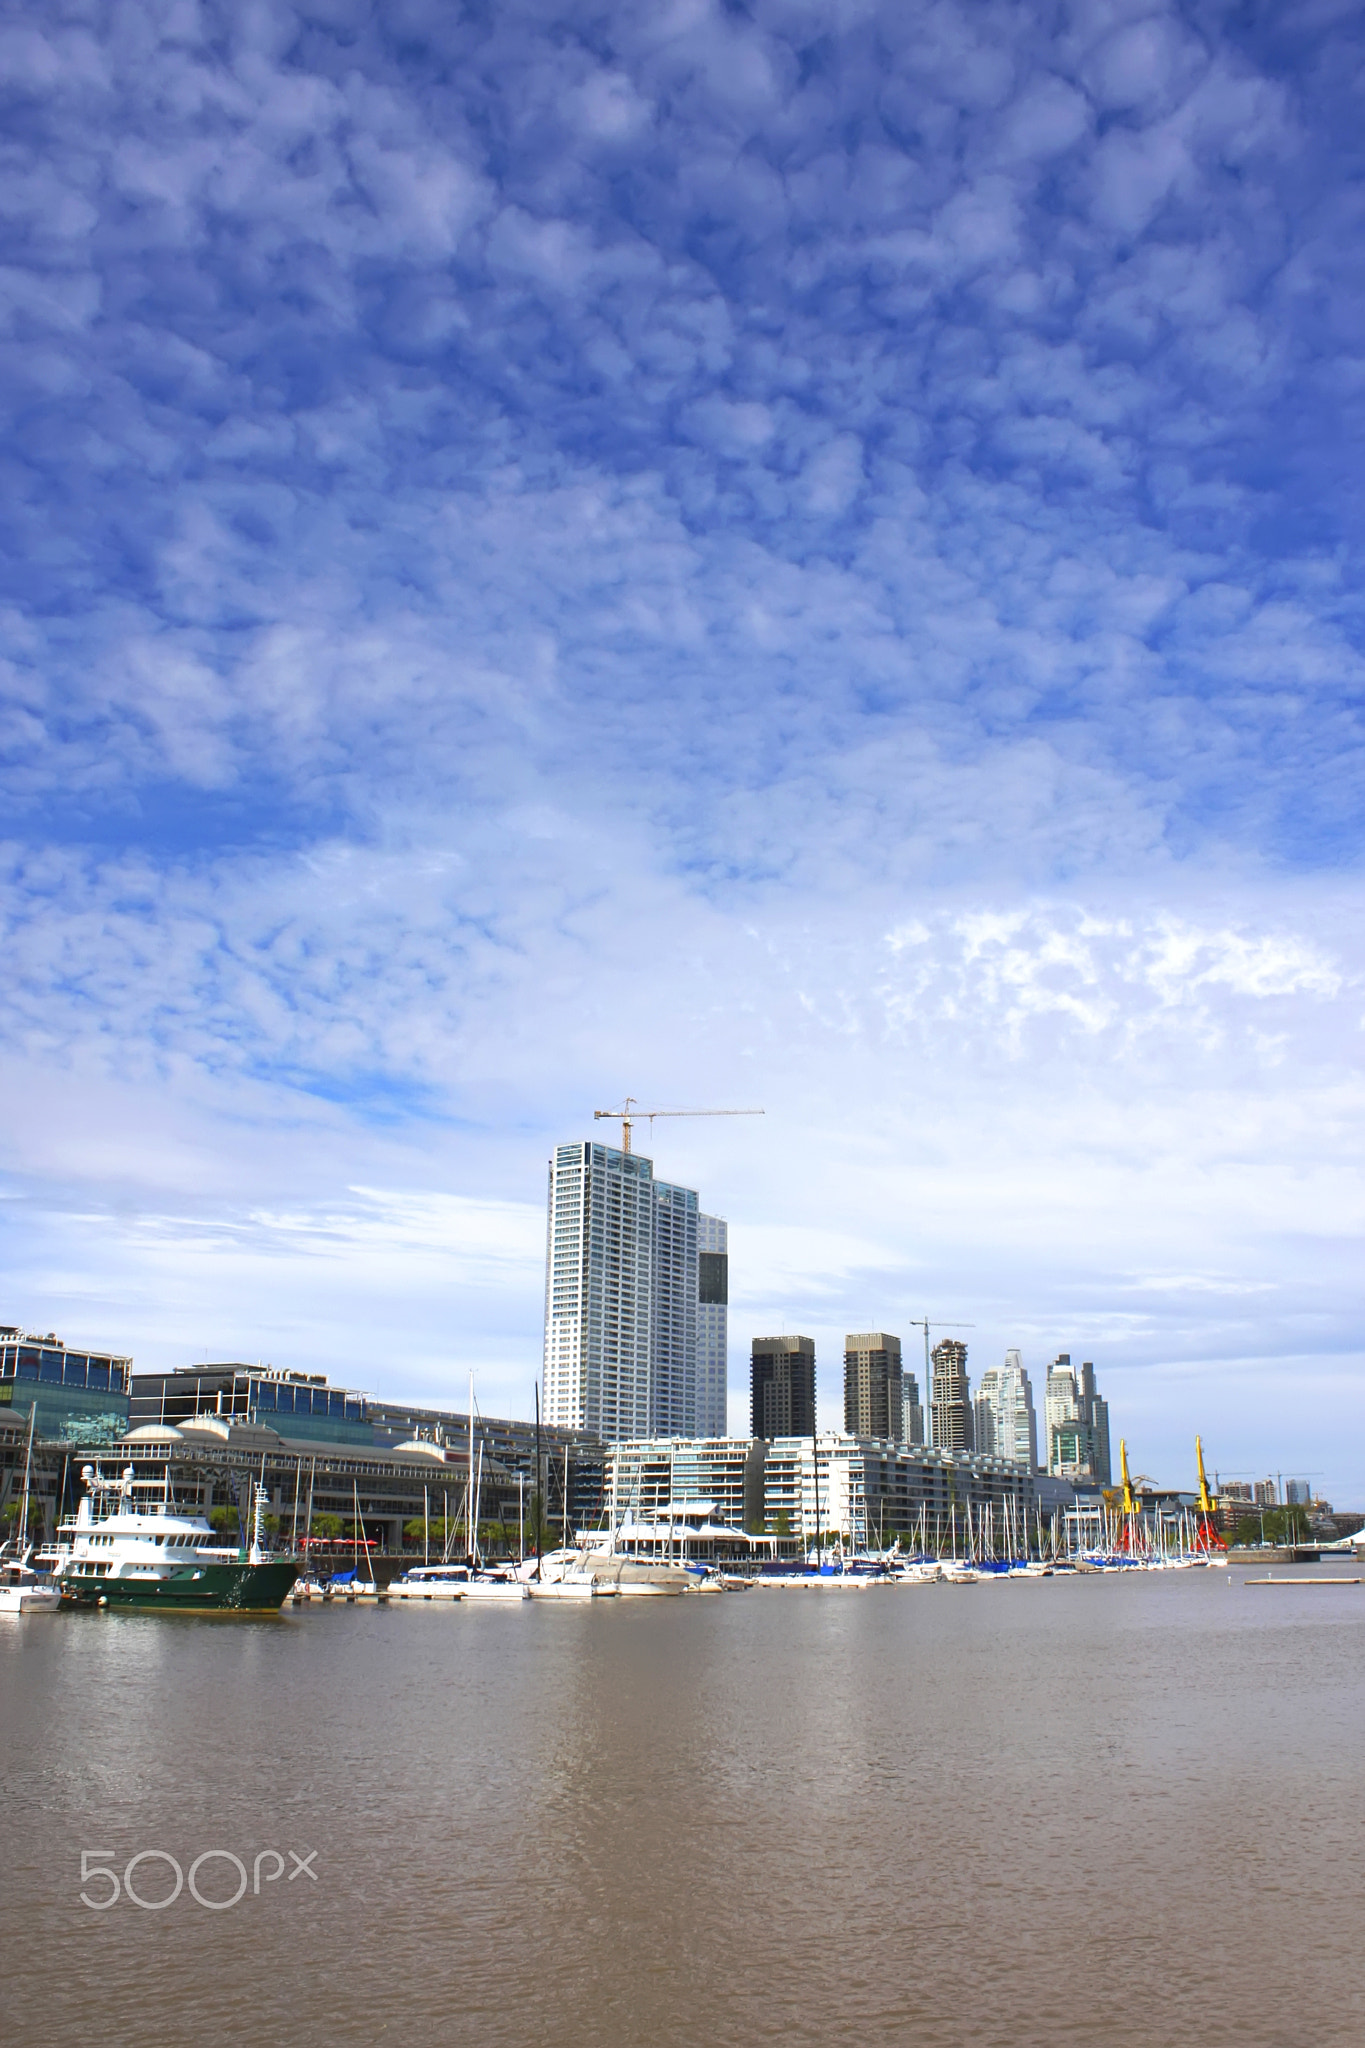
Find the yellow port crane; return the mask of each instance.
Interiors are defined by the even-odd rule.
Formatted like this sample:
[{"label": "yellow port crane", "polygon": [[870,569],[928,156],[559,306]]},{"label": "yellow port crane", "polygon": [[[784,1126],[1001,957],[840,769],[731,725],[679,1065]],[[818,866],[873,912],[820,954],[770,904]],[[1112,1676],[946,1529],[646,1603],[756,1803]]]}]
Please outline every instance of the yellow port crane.
[{"label": "yellow port crane", "polygon": [[638,1107],[636,1098],[626,1097],[621,1110],[593,1110],[594,1120],[620,1121],[622,1125],[622,1151],[630,1155],[632,1127],[635,1122],[648,1121],[651,1125],[657,1117],[675,1117],[760,1116],[766,1113],[761,1109],[721,1109],[681,1110],[665,1109],[645,1111]]},{"label": "yellow port crane", "polygon": [[1216,1514],[1218,1502],[1209,1487],[1202,1451],[1202,1437],[1196,1435],[1196,1456],[1199,1486],[1199,1501],[1201,1514],[1210,1517]]},{"label": "yellow port crane", "polygon": [[1120,1439],[1120,1460],[1123,1497],[1123,1512],[1125,1517],[1137,1514],[1139,1507],[1138,1499],[1134,1491],[1131,1481],[1126,1451],[1126,1440]]},{"label": "yellow port crane", "polygon": [[1196,1457],[1199,1486],[1198,1542],[1201,1549],[1207,1554],[1215,1549],[1224,1550],[1226,1545],[1218,1524],[1218,1498],[1209,1487],[1203,1455],[1201,1437],[1196,1435]]}]

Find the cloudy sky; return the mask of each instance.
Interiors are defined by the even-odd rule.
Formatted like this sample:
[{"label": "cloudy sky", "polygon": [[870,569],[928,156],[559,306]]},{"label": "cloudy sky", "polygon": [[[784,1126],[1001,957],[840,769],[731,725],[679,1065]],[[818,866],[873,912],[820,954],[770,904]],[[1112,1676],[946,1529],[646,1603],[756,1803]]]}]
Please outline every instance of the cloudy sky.
[{"label": "cloudy sky", "polygon": [[975,1374],[1017,1344],[1037,1377],[1058,1349],[1094,1360],[1138,1469],[1188,1484],[1196,1428],[1223,1473],[1297,1472],[1365,1507],[1365,1400],[1360,1313],[1363,1101],[1361,456],[1365,395],[1365,20],[1351,0],[990,5],[990,0],[661,0],[655,5],[14,0],[3,16],[3,683],[0,1317],[131,1350],[144,1367],[257,1355],[386,1393],[459,1400],[471,1365],[485,1410],[528,1414],[540,1358],[545,1158],[627,1091],[650,1104],[763,1106],[765,1119],[657,1126],[653,1156],[732,1222],[732,1426],[742,1427],[748,1337],[783,1327],[815,1334],[833,1421],[844,1330],[960,1318]]}]

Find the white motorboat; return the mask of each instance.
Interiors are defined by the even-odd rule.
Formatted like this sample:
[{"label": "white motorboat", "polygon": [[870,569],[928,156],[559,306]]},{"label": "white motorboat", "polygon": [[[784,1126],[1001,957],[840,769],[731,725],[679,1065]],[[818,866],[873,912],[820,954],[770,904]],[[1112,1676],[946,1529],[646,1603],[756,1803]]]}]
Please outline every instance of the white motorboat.
[{"label": "white motorboat", "polygon": [[0,1565],[0,1613],[53,1612],[61,1607],[61,1589],[52,1578],[35,1570],[29,1562],[31,1549],[22,1556]]}]

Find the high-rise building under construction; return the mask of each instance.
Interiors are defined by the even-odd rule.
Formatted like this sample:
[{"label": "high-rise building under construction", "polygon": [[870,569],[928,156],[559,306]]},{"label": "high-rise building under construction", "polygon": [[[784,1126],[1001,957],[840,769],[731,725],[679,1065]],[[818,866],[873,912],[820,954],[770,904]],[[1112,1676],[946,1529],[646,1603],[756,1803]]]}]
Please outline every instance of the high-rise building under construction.
[{"label": "high-rise building under construction", "polygon": [[[549,1168],[544,1374],[545,1418],[556,1425],[591,1431],[606,1441],[697,1435],[701,1216],[696,1191],[656,1180],[650,1158],[585,1141],[557,1147]],[[726,1230],[720,1219],[707,1219],[708,1233]],[[715,1340],[714,1326],[707,1322],[707,1341]]]}]

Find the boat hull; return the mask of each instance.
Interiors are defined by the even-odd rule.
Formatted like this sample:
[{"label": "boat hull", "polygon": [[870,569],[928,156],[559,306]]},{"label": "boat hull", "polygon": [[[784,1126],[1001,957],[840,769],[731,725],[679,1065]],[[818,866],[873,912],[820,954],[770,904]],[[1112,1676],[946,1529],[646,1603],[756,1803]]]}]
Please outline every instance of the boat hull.
[{"label": "boat hull", "polygon": [[52,1589],[28,1587],[0,1587],[0,1613],[54,1612],[61,1605],[59,1595]]},{"label": "boat hull", "polygon": [[163,1577],[137,1576],[102,1577],[78,1572],[67,1573],[60,1581],[63,1605],[140,1611],[200,1613],[271,1613],[280,1610],[299,1573],[293,1561],[261,1563],[217,1563],[176,1571]]}]

